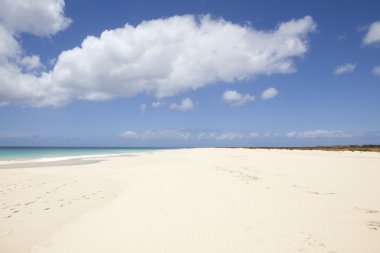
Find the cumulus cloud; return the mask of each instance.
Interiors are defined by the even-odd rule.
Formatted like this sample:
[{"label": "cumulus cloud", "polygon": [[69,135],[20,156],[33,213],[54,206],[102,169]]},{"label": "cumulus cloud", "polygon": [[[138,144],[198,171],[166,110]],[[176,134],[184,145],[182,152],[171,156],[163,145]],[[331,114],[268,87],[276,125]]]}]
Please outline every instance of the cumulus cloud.
[{"label": "cumulus cloud", "polygon": [[380,76],[380,66],[375,66],[372,70],[373,74],[379,76]]},{"label": "cumulus cloud", "polygon": [[380,131],[349,131],[319,130],[299,131],[295,131],[287,133],[269,132],[262,132],[264,133],[255,132],[247,133],[235,131],[210,131],[208,130],[202,131],[183,129],[164,129],[162,130],[130,131],[132,130],[123,132],[120,136],[126,140],[135,141],[184,141],[191,143],[197,142],[200,143],[220,143],[218,144],[227,143],[245,143],[245,144],[258,141],[262,142],[265,141],[290,141],[290,139],[299,140],[309,140],[311,142],[315,140],[324,140],[329,139],[333,140],[337,139],[346,140],[352,140],[357,138],[372,139],[376,139],[380,138]]},{"label": "cumulus cloud", "polygon": [[137,131],[131,131],[131,130],[123,132],[120,136],[127,140],[143,141],[158,140],[176,140],[185,141],[193,139],[201,140],[218,141],[230,141],[243,140],[247,137],[243,133],[235,132],[202,132],[197,134],[196,132],[184,129],[162,129],[160,130],[148,130],[139,132]]},{"label": "cumulus cloud", "polygon": [[39,36],[47,36],[52,35],[65,28],[70,24],[71,20],[64,16],[64,0],[43,0],[39,1],[27,0],[22,1],[4,0],[0,0],[0,101],[0,105],[4,105],[12,103],[27,105],[38,105],[40,100],[42,105],[57,105],[65,95],[62,88],[57,84],[54,83],[49,73],[41,73],[37,70],[45,69],[41,63],[38,55],[28,55],[24,52],[16,38],[22,33],[27,33]]},{"label": "cumulus cloud", "polygon": [[254,139],[260,138],[261,134],[256,132],[253,132],[249,134],[249,138]]},{"label": "cumulus cloud", "polygon": [[250,139],[272,139],[282,137],[284,136],[279,133],[274,132],[274,133],[267,132],[263,133],[262,133],[253,132],[248,135],[249,140]]},{"label": "cumulus cloud", "polygon": [[267,100],[275,97],[279,93],[277,89],[271,87],[267,89],[262,92],[261,97],[263,100]]},{"label": "cumulus cloud", "polygon": [[198,139],[203,140],[209,140],[226,141],[241,140],[245,139],[245,135],[241,133],[237,132],[230,132],[220,133],[216,133],[210,132],[212,133],[202,133],[198,134]]},{"label": "cumulus cloud", "polygon": [[[221,18],[215,19],[208,16],[199,16],[185,15],[146,21],[134,27],[128,24],[118,29],[104,31],[99,37],[91,36],[86,37],[80,46],[63,52],[59,55],[52,70],[36,74],[25,71],[11,59],[20,49],[13,36],[0,31],[0,58],[7,59],[0,64],[0,100],[4,104],[20,104],[32,106],[53,106],[65,104],[74,99],[95,100],[95,101],[111,99],[115,97],[127,97],[146,92],[158,98],[172,96],[185,91],[197,89],[218,82],[232,82],[255,77],[259,75],[283,74],[295,72],[294,58],[303,56],[308,50],[308,35],[315,30],[316,25],[310,16],[281,23],[274,29],[266,31],[258,30],[251,26],[235,24]],[[0,23],[20,33],[27,32],[39,35],[50,35],[67,27],[70,22],[63,14],[64,1],[52,0],[35,1],[27,8],[13,8],[13,4],[22,2],[8,0],[2,7]],[[42,28],[34,22],[42,22]],[[17,21],[12,17],[22,17]],[[37,21],[26,22],[36,18]],[[13,11],[12,16],[6,13]],[[12,53],[5,49],[9,48]],[[36,7],[40,12],[35,11]]]},{"label": "cumulus cloud", "polygon": [[243,95],[238,92],[235,90],[226,90],[223,94],[223,96],[222,97],[225,102],[230,104],[232,106],[241,106],[247,103],[248,102],[254,101],[255,97],[252,95],[247,94]]},{"label": "cumulus cloud", "polygon": [[373,23],[369,26],[368,31],[365,36],[363,40],[363,44],[366,45],[374,44],[375,43],[379,43],[380,41],[380,21],[378,21]]},{"label": "cumulus cloud", "polygon": [[309,139],[318,138],[341,138],[356,137],[363,134],[364,133],[356,132],[350,132],[338,131],[318,130],[315,130],[311,131],[304,131],[298,132],[296,131],[288,133],[286,136],[290,138],[311,138]]},{"label": "cumulus cloud", "polygon": [[0,24],[0,67],[7,62],[8,59],[11,59],[16,57],[21,53],[21,49],[13,34]]},{"label": "cumulus cloud", "polygon": [[193,101],[189,98],[185,98],[180,102],[182,103],[176,104],[178,103],[173,103],[170,105],[170,109],[178,110],[183,111],[188,111],[192,109],[193,109],[194,105]]},{"label": "cumulus cloud", "polygon": [[43,67],[43,66],[40,61],[40,57],[36,55],[31,55],[33,56],[26,56],[24,57],[19,61],[20,65],[24,66],[24,68],[28,71],[36,70]]},{"label": "cumulus cloud", "polygon": [[121,132],[120,136],[125,139],[130,139],[134,140],[135,139],[139,139],[140,134],[134,131],[126,131],[122,133]]},{"label": "cumulus cloud", "polygon": [[356,66],[357,65],[350,63],[349,63],[342,65],[338,65],[335,70],[334,73],[337,75],[339,75],[352,72],[355,70]]},{"label": "cumulus cloud", "polygon": [[24,0],[20,1],[10,0],[0,0],[0,23],[10,31],[16,33],[28,33],[36,35],[45,36],[52,35],[68,27],[71,22],[70,19],[64,16],[64,7],[65,5],[64,0]]},{"label": "cumulus cloud", "polygon": [[353,132],[345,131],[322,130],[310,130],[308,131],[294,131],[287,133],[283,134],[279,133],[269,133],[271,132],[261,133],[253,132],[248,135],[248,138],[253,139],[264,139],[287,138],[291,138],[312,139],[336,138],[344,138],[367,137],[380,137],[380,132],[376,131],[371,131],[367,132],[363,131],[351,131]]},{"label": "cumulus cloud", "polygon": [[183,129],[164,129],[162,130],[150,130],[139,132],[131,131],[127,131],[123,132],[120,136],[125,139],[128,140],[138,140],[142,141],[151,140],[187,140],[191,137],[191,133],[190,132]]},{"label": "cumulus cloud", "polygon": [[156,101],[152,103],[152,108],[155,108],[156,109],[161,107],[167,104],[167,102],[163,101]]}]

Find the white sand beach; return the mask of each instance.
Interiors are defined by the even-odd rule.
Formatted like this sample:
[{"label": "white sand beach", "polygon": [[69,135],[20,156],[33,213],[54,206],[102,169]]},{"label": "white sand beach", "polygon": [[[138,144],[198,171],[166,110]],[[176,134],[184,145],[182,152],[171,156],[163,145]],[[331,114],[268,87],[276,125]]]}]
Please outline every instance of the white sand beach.
[{"label": "white sand beach", "polygon": [[0,252],[9,253],[33,252],[37,253],[118,252],[148,253],[157,252],[209,252],[221,253],[242,252],[304,252],[349,253],[380,252],[380,153],[360,152],[292,151],[282,150],[208,149],[184,149],[159,151],[137,155],[90,159],[92,163],[78,162],[35,164],[0,168]]}]

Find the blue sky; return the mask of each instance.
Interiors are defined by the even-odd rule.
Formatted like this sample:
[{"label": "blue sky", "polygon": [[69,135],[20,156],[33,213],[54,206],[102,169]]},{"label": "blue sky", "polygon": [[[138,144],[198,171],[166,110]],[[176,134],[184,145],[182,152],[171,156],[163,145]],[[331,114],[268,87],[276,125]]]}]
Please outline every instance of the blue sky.
[{"label": "blue sky", "polygon": [[79,1],[43,0],[37,4],[33,1],[24,1],[21,7],[16,1],[0,0],[0,130],[0,146],[46,145],[61,146],[300,146],[346,144],[380,144],[380,27],[380,1],[146,1]]}]

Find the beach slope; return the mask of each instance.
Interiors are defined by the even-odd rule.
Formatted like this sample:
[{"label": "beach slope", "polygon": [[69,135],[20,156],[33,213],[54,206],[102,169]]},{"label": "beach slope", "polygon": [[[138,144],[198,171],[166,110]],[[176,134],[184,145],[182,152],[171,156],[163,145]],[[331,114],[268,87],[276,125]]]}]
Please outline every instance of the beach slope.
[{"label": "beach slope", "polygon": [[109,157],[95,163],[87,164],[83,162],[44,166],[40,167],[35,164],[21,168],[0,168],[0,252],[66,252],[135,252],[213,252],[217,253],[230,252],[318,252],[335,253],[380,252],[380,154],[368,152],[347,152],[229,149],[181,149],[154,152],[132,156]]}]

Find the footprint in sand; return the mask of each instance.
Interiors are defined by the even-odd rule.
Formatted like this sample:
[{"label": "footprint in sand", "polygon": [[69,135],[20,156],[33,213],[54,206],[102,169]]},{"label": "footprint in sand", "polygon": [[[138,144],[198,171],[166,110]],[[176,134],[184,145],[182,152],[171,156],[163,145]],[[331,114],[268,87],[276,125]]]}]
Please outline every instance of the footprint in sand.
[{"label": "footprint in sand", "polygon": [[376,221],[369,221],[368,220],[367,225],[370,230],[380,230],[380,222]]},{"label": "footprint in sand", "polygon": [[322,242],[312,236],[313,235],[307,232],[301,232],[300,235],[302,235],[304,244],[302,249],[299,249],[299,251],[304,251],[305,249],[306,248],[310,248],[308,247],[323,249],[321,248],[326,248],[326,245]]},{"label": "footprint in sand", "polygon": [[355,207],[356,210],[365,212],[369,214],[373,214],[378,213],[378,210],[370,209],[365,208]]},{"label": "footprint in sand", "polygon": [[306,186],[302,186],[294,184],[292,186],[299,189],[305,190],[307,193],[317,195],[334,195],[337,193],[333,192],[322,193],[315,191],[311,190],[307,190],[310,188]]}]

